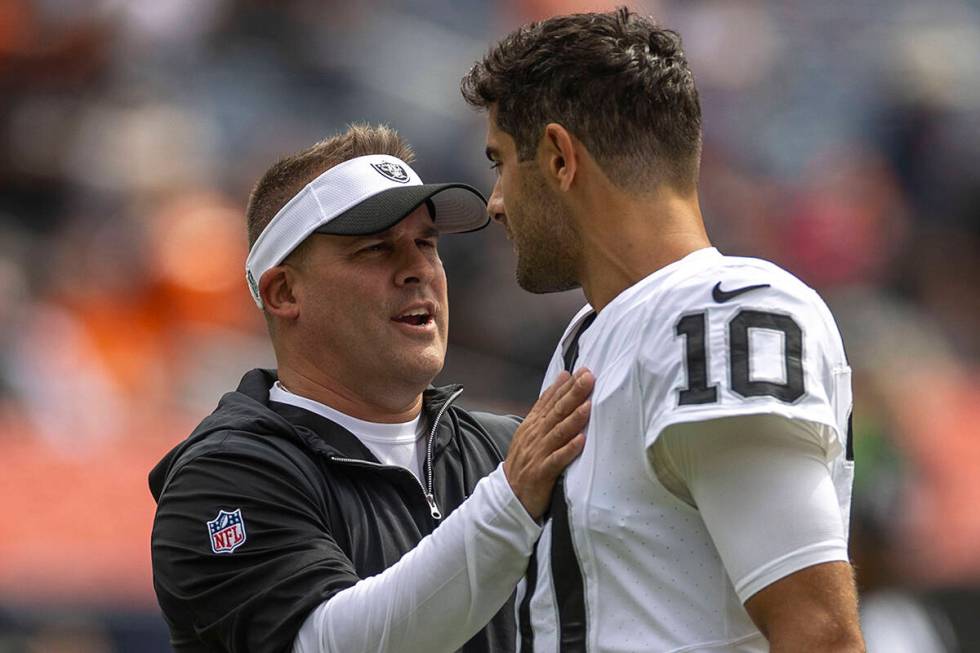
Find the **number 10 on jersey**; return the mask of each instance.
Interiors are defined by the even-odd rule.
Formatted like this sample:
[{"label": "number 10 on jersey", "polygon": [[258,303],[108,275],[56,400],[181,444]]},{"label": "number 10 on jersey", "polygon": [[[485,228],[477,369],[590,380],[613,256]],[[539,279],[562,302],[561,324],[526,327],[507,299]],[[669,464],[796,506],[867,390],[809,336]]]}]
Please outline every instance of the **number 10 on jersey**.
[{"label": "number 10 on jersey", "polygon": [[[803,336],[801,328],[792,316],[756,310],[742,309],[728,321],[728,373],[731,390],[743,397],[771,396],[787,403],[793,403],[805,394],[803,363]],[[707,312],[684,315],[677,323],[675,329],[676,335],[683,336],[687,385],[679,393],[679,405],[708,404],[718,402],[718,385],[708,385]],[[750,362],[753,356],[749,329],[763,329],[782,333],[783,346],[782,355],[785,382],[750,379]]]}]

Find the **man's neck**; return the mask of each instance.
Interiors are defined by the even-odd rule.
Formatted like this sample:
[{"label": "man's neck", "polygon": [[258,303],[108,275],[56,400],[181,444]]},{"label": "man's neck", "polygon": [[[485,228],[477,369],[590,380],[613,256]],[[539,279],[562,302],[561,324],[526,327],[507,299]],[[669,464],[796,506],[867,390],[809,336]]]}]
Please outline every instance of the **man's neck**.
[{"label": "man's neck", "polygon": [[588,215],[583,214],[582,243],[582,268],[580,274],[580,284],[590,304],[599,312],[623,291],[654,272],[685,257],[692,252],[711,246],[704,228],[696,197],[684,197],[669,193],[659,193],[638,199],[634,196],[603,197],[588,208]]},{"label": "man's neck", "polygon": [[311,399],[357,419],[377,423],[404,423],[412,420],[419,415],[422,407],[422,393],[411,395],[407,393],[400,397],[394,392],[387,393],[384,402],[375,401],[361,393],[356,393],[333,378],[325,378],[318,374],[287,365],[280,364],[278,371],[279,382],[285,389],[294,394]]}]

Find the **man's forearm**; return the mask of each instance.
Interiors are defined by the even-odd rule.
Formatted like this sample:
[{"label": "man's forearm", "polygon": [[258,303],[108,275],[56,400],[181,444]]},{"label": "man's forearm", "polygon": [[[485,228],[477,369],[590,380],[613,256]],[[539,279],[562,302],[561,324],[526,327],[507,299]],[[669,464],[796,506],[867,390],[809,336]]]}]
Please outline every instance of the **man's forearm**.
[{"label": "man's forearm", "polygon": [[832,562],[803,569],[777,582],[760,592],[745,604],[753,620],[769,641],[771,653],[864,653],[865,648],[859,622],[856,591],[851,565],[843,562]]},{"label": "man's forearm", "polygon": [[865,645],[859,629],[856,625],[852,628],[836,623],[826,623],[794,631],[787,629],[783,632],[769,634],[770,653],[866,653]]},{"label": "man's forearm", "polygon": [[850,566],[845,563],[830,563],[805,570],[797,576],[820,575],[824,583],[815,591],[811,579],[810,591],[796,594],[795,600],[784,593],[783,600],[787,602],[780,608],[771,608],[764,632],[770,643],[770,653],[865,653],[866,649],[860,627],[857,608],[857,599]]},{"label": "man's forearm", "polygon": [[397,563],[379,575],[363,580],[336,595],[314,611],[303,626],[296,640],[294,653],[330,651],[347,653],[421,650],[435,652],[456,650],[486,624],[507,600],[526,568],[527,560],[540,531],[511,490],[501,467],[479,483],[472,495],[430,535]]}]

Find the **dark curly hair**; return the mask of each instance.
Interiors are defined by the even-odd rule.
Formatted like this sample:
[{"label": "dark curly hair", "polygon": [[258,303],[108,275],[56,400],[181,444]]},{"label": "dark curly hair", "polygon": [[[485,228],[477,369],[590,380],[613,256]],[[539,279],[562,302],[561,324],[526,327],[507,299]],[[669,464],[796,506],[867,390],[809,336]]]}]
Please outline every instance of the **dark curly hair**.
[{"label": "dark curly hair", "polygon": [[525,25],[496,44],[462,79],[461,92],[471,106],[494,111],[497,126],[515,139],[520,160],[532,159],[545,126],[552,121],[561,124],[584,144],[614,183],[635,190],[663,182],[686,189],[696,186],[701,146],[701,111],[696,87],[676,32],[660,27],[654,21],[622,7],[610,12],[571,14]]}]

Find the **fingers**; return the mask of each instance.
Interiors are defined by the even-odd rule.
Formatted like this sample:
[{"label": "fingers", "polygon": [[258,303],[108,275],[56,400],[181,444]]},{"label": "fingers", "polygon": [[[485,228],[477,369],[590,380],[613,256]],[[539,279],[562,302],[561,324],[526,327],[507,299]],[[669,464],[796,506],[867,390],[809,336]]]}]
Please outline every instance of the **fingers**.
[{"label": "fingers", "polygon": [[556,393],[553,411],[557,418],[561,419],[568,415],[590,395],[594,385],[594,378],[589,370],[581,368],[573,375],[571,379],[560,387]]},{"label": "fingers", "polygon": [[[528,417],[534,414],[546,415],[554,409],[557,403],[566,397],[577,388],[581,388],[580,379],[587,373],[589,380],[583,382],[586,386],[592,383],[591,373],[582,368],[573,375],[563,370],[556,379],[541,395],[529,412]],[[574,403],[570,408],[567,402],[572,400],[567,398],[562,405],[563,409],[562,417],[574,408]]]},{"label": "fingers", "polygon": [[[520,428],[519,433],[537,432],[542,435],[549,433],[555,434],[555,429],[567,418],[576,414],[577,409],[587,400],[594,386],[595,379],[589,370],[582,368],[571,375],[564,371],[560,373],[556,381],[547,388],[529,412]],[[584,417],[581,413],[561,428],[560,433],[568,434],[566,438],[561,438],[562,442],[576,433],[584,426],[584,419],[587,419],[588,411],[586,407]],[[515,441],[523,439],[515,435]]]},{"label": "fingers", "polygon": [[552,428],[550,432],[553,438],[558,442],[564,442],[572,438],[577,434],[581,433],[588,421],[591,409],[591,401],[587,400],[578,406],[568,415]]},{"label": "fingers", "polygon": [[563,470],[582,452],[585,442],[583,431],[588,421],[591,408],[589,397],[596,381],[589,371],[583,368],[572,374],[561,372],[553,383],[547,387],[515,433],[504,463],[504,472],[515,494],[531,516],[537,519],[547,508],[555,481]]},{"label": "fingers", "polygon": [[562,371],[554,381],[541,394],[538,399],[532,407],[527,416],[529,418],[533,415],[546,412],[550,410],[557,392],[565,386],[573,376],[566,371]]},{"label": "fingers", "polygon": [[550,402],[550,406],[541,417],[544,428],[549,430],[575,411],[577,407],[583,403],[592,392],[595,380],[590,371],[582,368],[557,389]]},{"label": "fingers", "polygon": [[584,448],[585,442],[585,437],[583,433],[578,433],[564,445],[550,454],[545,461],[544,466],[549,474],[556,478],[581,453]]}]

